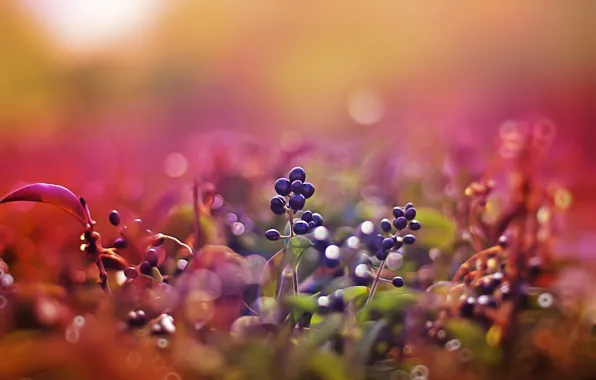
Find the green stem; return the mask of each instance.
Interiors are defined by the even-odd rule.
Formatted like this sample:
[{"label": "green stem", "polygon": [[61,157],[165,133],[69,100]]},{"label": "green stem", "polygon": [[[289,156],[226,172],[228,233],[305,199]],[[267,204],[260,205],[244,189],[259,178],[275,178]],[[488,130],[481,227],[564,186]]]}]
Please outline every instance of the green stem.
[{"label": "green stem", "polygon": [[373,297],[377,286],[380,280],[380,277],[385,265],[386,260],[383,260],[380,265],[377,272],[373,282],[371,286],[371,289],[366,301],[365,305],[368,304]]}]

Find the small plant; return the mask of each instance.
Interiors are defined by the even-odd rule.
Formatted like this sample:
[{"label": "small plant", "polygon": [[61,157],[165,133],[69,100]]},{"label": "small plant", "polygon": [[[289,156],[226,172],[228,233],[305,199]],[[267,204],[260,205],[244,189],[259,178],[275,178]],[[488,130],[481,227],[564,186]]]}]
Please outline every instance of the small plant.
[{"label": "small plant", "polygon": [[[424,240],[442,225],[452,226],[425,207],[417,209],[412,202],[391,208],[377,224],[365,217],[354,226],[334,227],[333,218],[305,208],[316,190],[302,167],[296,167],[274,182],[275,195],[270,199],[269,208],[276,215],[285,217],[285,229],[260,229],[261,239],[284,245],[267,260],[258,255],[240,256],[216,239],[217,219],[210,214],[216,188],[207,184],[193,187],[193,226],[191,235],[179,238],[149,230],[141,218],[128,221],[115,209],[105,218],[120,234],[109,246],[103,243],[86,201],[62,186],[38,183],[21,188],[0,199],[0,203],[27,201],[53,204],[72,215],[82,224],[81,250],[96,269],[97,281],[104,293],[87,317],[69,315],[53,328],[65,330],[68,343],[92,335],[81,327],[96,318],[104,333],[124,332],[121,344],[139,350],[147,341],[164,365],[158,376],[217,378],[366,379],[371,378],[514,378],[542,372],[537,364],[527,365],[527,360],[550,360],[550,369],[562,372],[566,369],[554,368],[553,333],[547,326],[557,323],[573,337],[566,349],[585,343],[576,332],[584,325],[576,316],[556,312],[558,297],[552,286],[553,271],[547,248],[552,226],[547,221],[556,208],[556,200],[534,181],[536,142],[531,132],[509,164],[515,179],[508,186],[498,183],[494,172],[466,187],[455,216],[461,237],[450,242],[435,240],[442,248],[430,246]],[[13,302],[11,296],[25,289],[15,285],[5,262],[0,260],[0,305]],[[511,203],[488,219],[484,216],[503,192]],[[73,309],[78,314],[84,309],[73,300],[53,307],[57,310]],[[23,366],[10,373],[24,376],[35,371]],[[433,264],[417,263],[429,255]]]}]

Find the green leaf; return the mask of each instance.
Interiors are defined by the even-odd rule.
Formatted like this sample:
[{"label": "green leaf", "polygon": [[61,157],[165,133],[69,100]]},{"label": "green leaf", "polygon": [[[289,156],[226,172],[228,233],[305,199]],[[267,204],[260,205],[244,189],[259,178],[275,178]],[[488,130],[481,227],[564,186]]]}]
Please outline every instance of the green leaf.
[{"label": "green leaf", "polygon": [[357,314],[356,318],[359,323],[363,323],[369,320],[370,312],[374,310],[384,315],[388,315],[400,310],[413,306],[417,301],[418,297],[416,295],[404,293],[400,290],[393,290],[376,293],[372,300],[361,310]]},{"label": "green leaf", "polygon": [[456,236],[456,229],[454,223],[437,210],[429,208],[417,208],[417,220],[421,222],[423,228],[418,233],[420,242],[426,245],[441,248],[447,248],[452,243]]},{"label": "green leaf", "polygon": [[319,324],[323,322],[324,321],[324,317],[321,314],[315,313],[311,316],[310,325],[311,327]]},{"label": "green leaf", "polygon": [[295,258],[297,263],[300,257],[304,251],[312,246],[312,242],[307,238],[303,236],[295,236],[289,240],[286,248],[287,252],[291,253]]},{"label": "green leaf", "polygon": [[348,303],[361,298],[368,295],[370,289],[365,286],[351,286],[353,287],[348,287],[343,289],[343,292],[344,302]]},{"label": "green leaf", "polygon": [[273,255],[267,262],[265,266],[261,280],[260,288],[259,292],[261,297],[274,297],[276,293],[277,287],[281,274],[286,264],[284,248]]},{"label": "green leaf", "polygon": [[343,322],[343,314],[335,313],[329,315],[320,323],[314,326],[311,325],[311,329],[305,335],[303,339],[300,343],[297,349],[297,354],[302,355],[308,353],[317,348],[340,332]]},{"label": "green leaf", "polygon": [[301,311],[311,313],[315,313],[318,309],[317,304],[317,300],[315,296],[307,295],[295,295],[293,296],[287,296],[283,298],[282,303],[287,306]]},{"label": "green leaf", "polygon": [[343,380],[350,377],[347,370],[345,363],[339,356],[330,352],[319,352],[315,355],[312,355],[310,359],[307,363],[307,366],[311,371],[316,373],[316,378],[324,380]]},{"label": "green leaf", "polygon": [[485,345],[485,333],[481,327],[467,320],[459,318],[454,318],[447,321],[445,325],[445,330],[452,335],[458,338],[463,345],[473,350],[478,349]]},{"label": "green leaf", "polygon": [[381,319],[377,321],[372,323],[366,330],[363,335],[363,337],[357,344],[357,356],[363,363],[367,363],[374,344],[383,330],[387,325],[386,319]]}]

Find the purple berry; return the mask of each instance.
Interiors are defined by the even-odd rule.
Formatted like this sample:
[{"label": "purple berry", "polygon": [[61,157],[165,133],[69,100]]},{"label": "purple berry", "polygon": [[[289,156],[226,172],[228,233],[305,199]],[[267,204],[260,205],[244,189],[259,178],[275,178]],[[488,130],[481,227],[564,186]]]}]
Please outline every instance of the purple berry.
[{"label": "purple berry", "polygon": [[408,202],[405,206],[406,211],[407,210],[411,208],[414,208],[414,204],[412,202]]},{"label": "purple berry", "polygon": [[460,308],[460,312],[461,316],[465,317],[469,317],[468,318],[473,316],[476,303],[476,299],[473,297],[468,297],[463,303]]},{"label": "purple berry", "polygon": [[121,218],[119,212],[116,210],[112,210],[110,214],[109,215],[109,219],[110,223],[114,226],[119,226],[121,222]]},{"label": "purple berry", "polygon": [[384,261],[387,257],[388,255],[388,251],[385,251],[381,249],[376,252],[376,256],[380,261]]},{"label": "purple berry", "polygon": [[286,201],[285,200],[282,196],[278,195],[277,195],[272,198],[270,203],[270,207],[273,212],[278,215],[281,215],[285,213],[285,205]]},{"label": "purple berry", "polygon": [[499,245],[504,248],[506,248],[508,243],[507,238],[505,235],[503,235],[499,237],[498,241],[498,245]]},{"label": "purple berry", "polygon": [[386,232],[390,232],[392,228],[392,226],[391,222],[387,219],[386,218],[381,220],[380,224],[382,231]]},{"label": "purple berry", "polygon": [[268,240],[273,241],[275,241],[279,239],[281,235],[280,235],[279,231],[278,231],[274,229],[270,229],[265,232],[265,236]]},{"label": "purple berry", "polygon": [[125,249],[127,246],[127,241],[122,237],[118,237],[114,242],[114,247],[118,249]]},{"label": "purple berry", "polygon": [[291,190],[291,184],[289,180],[285,178],[281,178],[277,179],[274,186],[275,190],[278,194],[282,196],[286,196],[290,194]]},{"label": "purple berry", "polygon": [[305,197],[301,194],[295,194],[289,198],[289,205],[292,210],[295,211],[301,210],[304,207],[305,203]]},{"label": "purple berry", "polygon": [[398,218],[404,216],[404,210],[400,207],[394,207],[392,211],[394,216],[394,218]]},{"label": "purple berry", "polygon": [[318,213],[313,213],[312,216],[312,220],[315,224],[317,226],[322,226],[323,224],[323,217]]},{"label": "purple berry", "polygon": [[309,210],[307,210],[303,212],[301,216],[301,219],[307,222],[309,222],[313,221],[313,213]]},{"label": "purple berry", "polygon": [[382,249],[385,251],[387,251],[394,247],[394,238],[390,237],[388,238],[383,239],[382,244]]},{"label": "purple berry", "polygon": [[421,226],[420,222],[416,221],[417,220],[412,220],[409,224],[409,229],[413,231],[416,231],[420,229],[421,227]]},{"label": "purple berry", "polygon": [[404,281],[402,277],[398,276],[397,276],[392,279],[392,283],[394,287],[400,288],[404,286]]},{"label": "purple berry", "polygon": [[409,221],[413,220],[416,216],[416,209],[412,207],[413,208],[406,209],[405,214],[405,218]]},{"label": "purple berry", "polygon": [[303,189],[303,182],[300,180],[296,180],[291,183],[291,190],[296,194],[301,194]]},{"label": "purple berry", "polygon": [[157,266],[158,262],[158,253],[155,249],[151,248],[152,249],[147,250],[145,254],[144,260],[147,262],[149,262],[152,267],[153,267]]},{"label": "purple berry", "polygon": [[147,261],[145,261],[141,263],[139,267],[141,273],[145,275],[151,276],[152,272],[152,265]]},{"label": "purple berry", "polygon": [[133,279],[137,277],[138,275],[137,269],[133,267],[129,267],[124,270],[124,275],[129,279]]},{"label": "purple berry", "polygon": [[302,235],[307,234],[310,228],[308,223],[302,220],[298,220],[300,221],[295,222],[293,226],[293,228],[294,232],[298,235]]},{"label": "purple berry", "polygon": [[403,239],[404,244],[409,245],[415,244],[416,240],[415,236],[411,234],[408,234],[404,236]]},{"label": "purple berry", "polygon": [[309,182],[304,182],[302,186],[302,190],[301,191],[303,195],[304,195],[306,199],[310,198],[315,193],[315,189],[314,185]]},{"label": "purple berry", "polygon": [[310,230],[311,229],[313,229],[317,227],[316,223],[314,221],[309,221],[311,222],[308,222]]},{"label": "purple berry", "polygon": [[401,216],[393,220],[393,224],[397,230],[403,230],[407,225],[407,219],[403,216]]},{"label": "purple berry", "polygon": [[292,182],[299,180],[303,182],[306,180],[306,174],[303,168],[299,167],[295,167],[290,171],[289,176],[289,181]]}]

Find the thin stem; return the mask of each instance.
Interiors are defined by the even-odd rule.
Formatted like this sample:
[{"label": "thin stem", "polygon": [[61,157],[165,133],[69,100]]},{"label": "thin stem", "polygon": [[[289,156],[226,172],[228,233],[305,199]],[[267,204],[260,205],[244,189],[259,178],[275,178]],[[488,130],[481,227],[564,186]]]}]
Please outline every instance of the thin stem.
[{"label": "thin stem", "polygon": [[380,265],[377,272],[373,282],[371,286],[371,289],[366,301],[365,305],[368,304],[373,297],[377,286],[381,276],[381,274],[384,268],[386,260],[383,260]]},{"label": "thin stem", "polygon": [[160,234],[157,236],[162,237],[167,240],[173,241],[176,244],[185,249],[189,252],[190,256],[192,256],[194,251],[193,250],[190,246],[182,242],[178,239],[172,236],[163,234]]},{"label": "thin stem", "polygon": [[99,279],[101,287],[110,298],[113,298],[108,282],[108,275],[106,271],[102,260],[99,256],[96,262],[99,271],[99,275],[100,279]]},{"label": "thin stem", "polygon": [[202,238],[200,219],[200,212],[199,208],[200,204],[199,195],[199,189],[198,180],[195,178],[193,186],[193,201],[194,221],[195,233],[194,250],[197,251],[200,247],[200,241]]},{"label": "thin stem", "polygon": [[[293,288],[295,295],[299,295],[299,288],[298,279],[297,268],[297,264],[292,266],[292,270]],[[293,227],[294,211],[290,209],[287,214],[290,232],[290,238],[293,238],[295,235],[293,229]]]}]

